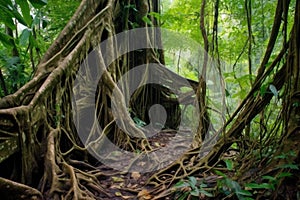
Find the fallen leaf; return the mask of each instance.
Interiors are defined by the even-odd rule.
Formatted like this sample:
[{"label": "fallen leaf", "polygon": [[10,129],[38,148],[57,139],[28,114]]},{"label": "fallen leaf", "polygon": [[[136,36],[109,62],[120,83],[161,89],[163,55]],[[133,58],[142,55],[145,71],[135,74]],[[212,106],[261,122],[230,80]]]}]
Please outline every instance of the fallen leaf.
[{"label": "fallen leaf", "polygon": [[118,197],[122,196],[121,192],[115,192],[115,196],[119,196]]},{"label": "fallen leaf", "polygon": [[120,186],[118,185],[112,185],[111,184],[110,189],[120,189]]},{"label": "fallen leaf", "polygon": [[134,189],[136,189],[138,186],[138,184],[131,185],[133,184],[129,183],[127,186],[127,188]]},{"label": "fallen leaf", "polygon": [[145,196],[145,195],[149,195],[149,194],[148,190],[144,189],[142,190],[138,193],[138,197]]},{"label": "fallen leaf", "polygon": [[122,198],[126,200],[129,199],[134,199],[134,196],[122,196]]},{"label": "fallen leaf", "polygon": [[134,180],[138,180],[141,176],[139,172],[132,172],[131,176]]},{"label": "fallen leaf", "polygon": [[146,165],[146,162],[139,162],[138,165],[144,167],[142,166]]},{"label": "fallen leaf", "polygon": [[133,196],[125,196],[121,194],[123,193],[119,192],[115,192],[115,196],[119,197],[123,197],[121,198],[126,200],[128,199],[132,199],[135,197]]},{"label": "fallen leaf", "polygon": [[138,194],[139,200],[147,200],[152,199],[152,197],[149,193],[148,190],[145,189],[141,190]]},{"label": "fallen leaf", "polygon": [[115,182],[124,182],[124,179],[119,177],[112,177],[112,181]]},{"label": "fallen leaf", "polygon": [[152,196],[151,195],[147,195],[142,197],[141,196],[140,200],[148,200],[152,199]]},{"label": "fallen leaf", "polygon": [[156,142],[153,144],[157,147],[160,147],[160,143]]}]

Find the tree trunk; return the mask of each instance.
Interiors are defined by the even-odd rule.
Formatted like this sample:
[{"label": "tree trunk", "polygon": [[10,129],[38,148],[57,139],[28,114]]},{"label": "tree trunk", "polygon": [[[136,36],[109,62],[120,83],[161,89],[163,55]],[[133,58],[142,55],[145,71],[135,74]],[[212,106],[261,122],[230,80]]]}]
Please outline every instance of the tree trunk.
[{"label": "tree trunk", "polygon": [[[158,63],[164,59],[161,50],[157,56],[154,49],[148,48],[131,52],[118,56],[118,41],[113,41],[109,37],[137,26],[142,27],[148,26],[145,20],[147,13],[158,10],[158,2],[152,4],[147,1],[120,1],[104,0],[100,1],[84,0],[72,18],[42,58],[32,80],[15,93],[0,100],[0,114],[1,136],[6,138],[4,143],[7,149],[1,157],[2,168],[1,175],[12,180],[37,188],[47,198],[60,199],[62,194],[67,199],[96,199],[95,193],[103,192],[99,183],[98,175],[84,173],[70,163],[77,163],[83,161],[90,162],[94,160],[87,152],[83,145],[93,145],[93,142],[106,135],[117,145],[132,151],[139,149],[146,150],[150,148],[145,139],[144,132],[135,125],[128,112],[124,101],[126,93],[117,86],[118,80],[133,67],[151,62]],[[75,79],[81,66],[90,62],[85,58],[93,52],[97,52],[98,66],[103,75],[98,83],[95,99],[91,99],[92,103],[96,102],[96,116],[103,130],[96,136],[84,129],[88,124],[79,127],[73,122],[74,117],[84,118],[86,113],[78,113],[70,108],[75,105],[73,95],[75,91],[79,91],[77,104],[89,98],[90,87],[79,88]],[[138,116],[145,119],[148,114],[143,110],[149,105],[159,102],[168,97],[161,95],[164,89],[151,87],[147,90],[139,89],[135,97],[144,92],[150,93],[137,101],[133,101],[131,107]],[[120,123],[124,125],[125,131],[119,128],[112,113],[112,105],[120,109],[119,115]],[[146,38],[152,43],[154,39],[150,27],[149,32],[144,31],[141,37]],[[15,187],[16,196],[22,195],[19,190],[20,186],[4,182],[8,186]],[[93,51],[102,41],[107,41],[105,47],[99,51]],[[109,66],[105,66],[110,56],[117,56]],[[85,131],[84,139],[78,135],[80,131]],[[172,112],[177,113],[178,105],[174,104],[175,108]],[[116,95],[118,100],[112,101],[112,95]],[[159,32],[153,34],[155,38],[159,36]],[[94,127],[93,122],[87,121]],[[14,173],[20,169],[21,173]],[[145,72],[139,76],[145,76]],[[84,74],[88,76],[95,74]],[[131,136],[124,133],[129,132]],[[154,19],[152,23],[156,23]]]}]

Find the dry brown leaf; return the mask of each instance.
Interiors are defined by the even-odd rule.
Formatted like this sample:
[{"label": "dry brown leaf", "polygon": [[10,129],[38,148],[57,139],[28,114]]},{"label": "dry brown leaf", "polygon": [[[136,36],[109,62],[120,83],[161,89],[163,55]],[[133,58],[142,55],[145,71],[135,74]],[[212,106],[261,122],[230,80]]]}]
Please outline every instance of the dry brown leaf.
[{"label": "dry brown leaf", "polygon": [[141,190],[138,194],[139,200],[147,200],[152,199],[152,197],[149,193],[148,190],[145,189]]},{"label": "dry brown leaf", "polygon": [[112,185],[108,188],[113,189],[120,189],[120,186],[118,185]]},{"label": "dry brown leaf", "polygon": [[134,199],[134,196],[122,196],[122,198],[126,200],[129,199]]},{"label": "dry brown leaf", "polygon": [[134,184],[134,185],[130,183],[126,186],[128,187],[126,188],[135,189],[138,187],[138,184]]},{"label": "dry brown leaf", "polygon": [[149,193],[147,189],[145,189],[141,190],[138,194],[138,197],[145,196],[145,195],[149,195]]},{"label": "dry brown leaf", "polygon": [[141,176],[142,175],[138,172],[132,172],[131,176],[134,180],[138,180]]},{"label": "dry brown leaf", "polygon": [[138,165],[144,167],[142,166],[146,165],[146,162],[139,162]]},{"label": "dry brown leaf", "polygon": [[125,200],[129,199],[133,199],[135,197],[133,196],[125,196],[121,194],[123,193],[119,192],[115,192],[115,196],[120,197]]},{"label": "dry brown leaf", "polygon": [[140,200],[148,200],[152,199],[152,196],[151,195],[147,195],[142,197],[141,196]]}]

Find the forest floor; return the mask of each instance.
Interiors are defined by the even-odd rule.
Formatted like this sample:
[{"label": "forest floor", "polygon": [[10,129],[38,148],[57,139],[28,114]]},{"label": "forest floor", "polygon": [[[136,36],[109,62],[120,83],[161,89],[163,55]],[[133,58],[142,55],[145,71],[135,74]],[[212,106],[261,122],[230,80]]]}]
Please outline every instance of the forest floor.
[{"label": "forest floor", "polygon": [[[145,173],[137,172],[121,172],[101,164],[96,168],[106,175],[99,180],[104,193],[98,194],[100,199],[105,200],[111,200],[138,199],[140,200],[155,199],[159,197],[155,195],[159,195],[161,197],[158,199],[176,199],[175,188],[173,187],[168,187],[171,185],[161,185],[157,187],[148,183],[151,178],[157,171],[149,172]],[[176,134],[176,130],[165,130],[148,139],[151,147],[155,148],[164,147],[172,137]],[[205,181],[208,186],[212,188],[216,186],[217,180],[223,177],[208,172],[205,178]],[[170,169],[166,175],[172,177],[175,173],[175,169]],[[188,187],[184,188],[177,189],[177,195],[181,191],[185,191],[190,189]],[[203,181],[203,174],[198,176],[197,178],[197,174],[193,175],[198,181],[202,179]],[[200,199],[208,199],[205,195],[200,195]],[[125,163],[120,160],[120,164]],[[190,145],[188,144],[180,144],[183,145]]]},{"label": "forest floor", "polygon": [[[235,195],[233,191],[226,194],[219,191],[223,190],[220,186],[229,191],[232,189],[226,187],[226,179],[228,176],[228,180],[235,176],[235,170],[230,170],[226,169],[226,164],[222,161],[231,159],[235,160],[239,158],[239,154],[235,151],[230,150],[223,155],[220,159],[223,163],[221,167],[215,166],[212,170],[208,170],[200,174],[199,172],[193,173],[190,177],[186,177],[179,188],[177,183],[181,180],[177,179],[171,182],[167,181],[164,184],[154,185],[152,181],[153,177],[160,170],[144,173],[136,171],[126,172],[118,171],[101,163],[94,169],[104,176],[98,176],[98,179],[101,186],[101,192],[95,195],[101,200],[130,200],[134,199],[139,200],[147,200],[164,199],[168,200],[179,199],[223,199],[224,197],[227,199],[240,199]],[[276,193],[281,193],[281,195],[275,195],[277,199],[285,199],[280,197],[297,197],[297,185],[289,181],[281,188],[276,188],[276,190],[269,189],[255,190],[248,188],[251,193],[253,194],[252,199],[259,199],[272,196]],[[151,147],[156,148],[164,147],[176,134],[176,130],[165,130],[148,139]],[[198,196],[192,195],[193,186],[190,183],[194,181],[198,183],[205,183],[205,188],[200,192]],[[171,178],[170,177],[180,176],[182,174],[176,174],[176,168],[168,168],[163,174],[167,177],[162,177],[163,181]],[[250,177],[249,181],[256,176],[260,172],[258,171],[251,175],[251,171],[241,175],[240,178]],[[119,165],[124,165],[124,158],[119,161]],[[211,198],[204,194],[207,193],[215,196]],[[223,174],[216,173],[215,169],[217,170],[221,170]],[[255,168],[258,169],[257,166],[249,166],[249,169]],[[184,163],[184,167],[188,166],[188,163]],[[182,143],[181,145],[191,145]],[[171,154],[165,156],[173,156]]]}]

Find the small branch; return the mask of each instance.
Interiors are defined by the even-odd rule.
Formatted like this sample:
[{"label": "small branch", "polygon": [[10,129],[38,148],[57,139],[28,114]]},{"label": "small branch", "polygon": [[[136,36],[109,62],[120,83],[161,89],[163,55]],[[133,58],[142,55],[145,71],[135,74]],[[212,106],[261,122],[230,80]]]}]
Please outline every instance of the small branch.
[{"label": "small branch", "polygon": [[252,51],[252,43],[253,39],[252,28],[251,23],[252,25],[252,13],[251,4],[251,0],[246,0],[245,3],[245,8],[247,19],[248,37],[249,44],[248,47],[248,59],[249,69],[250,81],[251,85],[253,85],[252,74],[252,61],[251,57]]}]

